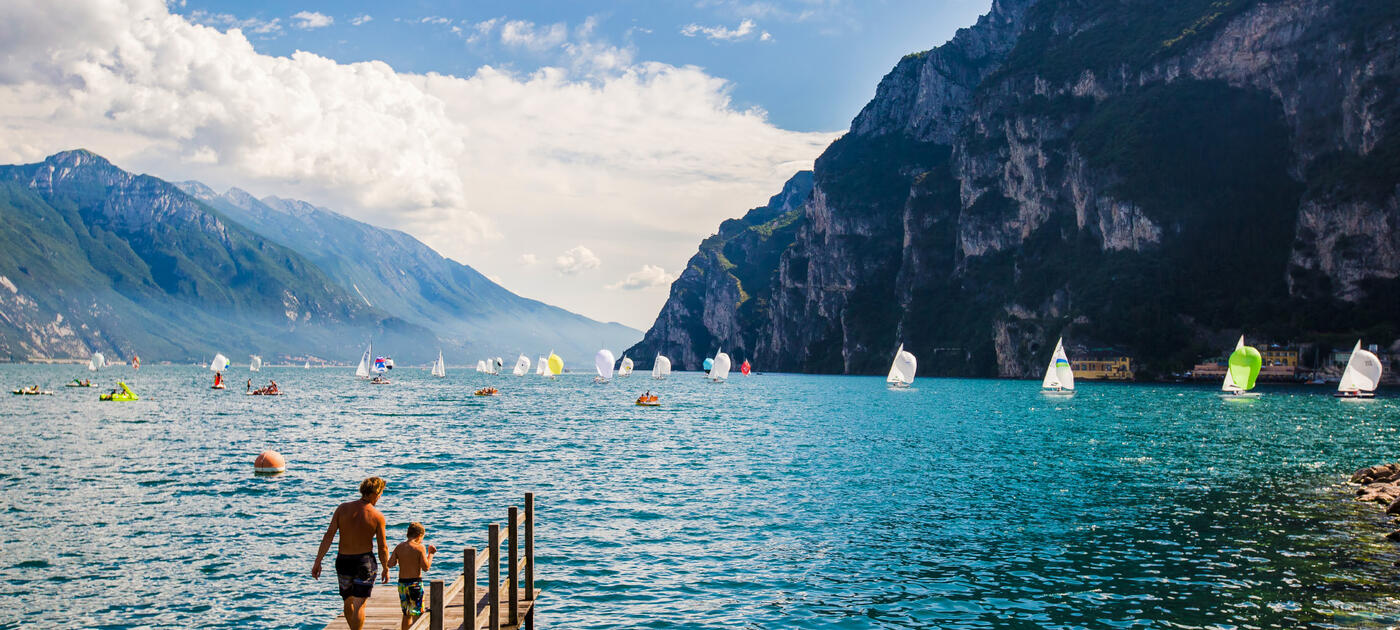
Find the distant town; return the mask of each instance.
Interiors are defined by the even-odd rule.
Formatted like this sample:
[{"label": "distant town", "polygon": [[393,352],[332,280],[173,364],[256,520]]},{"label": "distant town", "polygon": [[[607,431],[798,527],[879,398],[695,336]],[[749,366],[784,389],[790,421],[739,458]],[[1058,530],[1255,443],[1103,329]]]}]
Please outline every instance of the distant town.
[{"label": "distant town", "polygon": [[[1338,382],[1351,354],[1351,349],[1335,349],[1325,352],[1310,344],[1271,344],[1259,346],[1263,361],[1258,380],[1262,382],[1323,384]],[[1114,348],[1093,348],[1082,346],[1070,346],[1067,348],[1075,378],[1084,380],[1129,381],[1136,380],[1135,359],[1129,354]],[[1226,354],[1198,362],[1189,371],[1171,374],[1167,380],[1182,381],[1217,381],[1223,379],[1226,371]],[[1371,344],[1365,348],[1378,356],[1386,370],[1382,382],[1388,384],[1400,384],[1395,368],[1400,365],[1400,353]]]}]

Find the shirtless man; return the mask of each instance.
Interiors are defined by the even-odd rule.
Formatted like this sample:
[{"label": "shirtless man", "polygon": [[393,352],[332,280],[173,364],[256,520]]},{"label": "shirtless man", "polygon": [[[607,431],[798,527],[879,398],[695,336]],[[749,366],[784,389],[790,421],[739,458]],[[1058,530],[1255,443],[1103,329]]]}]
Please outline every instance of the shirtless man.
[{"label": "shirtless man", "polygon": [[[365,618],[365,604],[370,596],[379,567],[383,567],[382,580],[387,584],[389,577],[388,555],[385,534],[386,520],[375,506],[387,483],[379,477],[369,477],[360,484],[361,499],[338,505],[320,545],[311,573],[313,579],[319,579],[322,568],[321,564],[338,530],[340,538],[335,566],[339,584],[339,591],[344,601],[344,613],[350,630],[362,630]],[[377,537],[378,563],[374,552]]]}]

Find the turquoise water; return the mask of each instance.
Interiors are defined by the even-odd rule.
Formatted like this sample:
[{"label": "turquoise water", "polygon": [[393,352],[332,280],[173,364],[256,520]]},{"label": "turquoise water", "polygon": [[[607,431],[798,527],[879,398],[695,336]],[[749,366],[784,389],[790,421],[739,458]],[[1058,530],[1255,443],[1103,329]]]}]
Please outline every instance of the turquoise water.
[{"label": "turquoise water", "polygon": [[[715,386],[687,373],[659,383],[640,375],[600,387],[585,377],[485,377],[456,368],[442,381],[421,370],[395,369],[395,385],[373,388],[342,370],[265,369],[290,395],[278,399],[242,396],[242,372],[233,371],[237,391],[212,392],[209,372],[193,367],[112,368],[99,373],[104,384],[123,376],[144,399],[136,403],[98,403],[98,389],[63,389],[60,382],[86,373],[58,366],[0,366],[0,385],[48,384],[55,396],[0,398],[0,626],[321,628],[340,607],[333,578],[310,579],[311,561],[333,505],[353,498],[359,478],[379,474],[390,482],[382,503],[393,543],[410,520],[421,520],[445,555],[432,573],[441,578],[459,570],[463,545],[485,546],[485,527],[530,490],[537,496],[541,628],[1065,628],[1088,627],[1219,628],[1378,627],[1400,622],[1396,547],[1385,541],[1379,509],[1352,501],[1344,478],[1356,467],[1400,459],[1397,400],[1337,401],[1320,389],[1269,389],[1256,401],[1221,401],[1209,387],[1087,384],[1069,400],[1043,397],[1036,382],[920,379],[912,391],[889,391],[878,378],[763,375]],[[263,448],[279,449],[290,461],[285,476],[253,477],[250,462]],[[647,387],[662,394],[662,408],[637,408],[629,402]],[[504,390],[499,398],[475,399],[470,390],[489,382]]]}]

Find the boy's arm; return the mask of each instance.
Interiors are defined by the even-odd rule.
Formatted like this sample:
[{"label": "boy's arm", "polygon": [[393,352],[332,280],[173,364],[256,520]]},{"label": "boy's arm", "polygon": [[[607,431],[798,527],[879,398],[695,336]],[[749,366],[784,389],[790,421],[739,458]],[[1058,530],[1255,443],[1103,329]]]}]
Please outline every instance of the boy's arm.
[{"label": "boy's arm", "polygon": [[390,553],[386,566],[391,568],[397,565],[398,561],[398,547],[396,547],[394,551]]},{"label": "boy's arm", "polygon": [[428,546],[425,545],[421,554],[422,570],[426,571],[431,568],[432,562],[433,554],[428,551]]},{"label": "boy's arm", "polygon": [[313,579],[318,579],[321,572],[321,566],[322,560],[327,553],[334,539],[338,526],[338,517],[340,509],[337,507],[333,514],[329,525],[319,547],[318,552],[311,571]]}]

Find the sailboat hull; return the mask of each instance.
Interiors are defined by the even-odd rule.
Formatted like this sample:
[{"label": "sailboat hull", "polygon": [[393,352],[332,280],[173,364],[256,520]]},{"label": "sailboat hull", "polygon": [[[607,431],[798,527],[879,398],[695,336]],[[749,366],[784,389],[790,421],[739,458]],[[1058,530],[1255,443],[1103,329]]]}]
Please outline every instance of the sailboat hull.
[{"label": "sailboat hull", "polygon": [[1376,395],[1372,392],[1337,392],[1332,395],[1336,398],[1347,399],[1373,399]]},{"label": "sailboat hull", "polygon": [[1261,397],[1262,394],[1258,392],[1240,392],[1236,393],[1228,392],[1222,392],[1217,395],[1224,400],[1232,400],[1255,399]]}]

